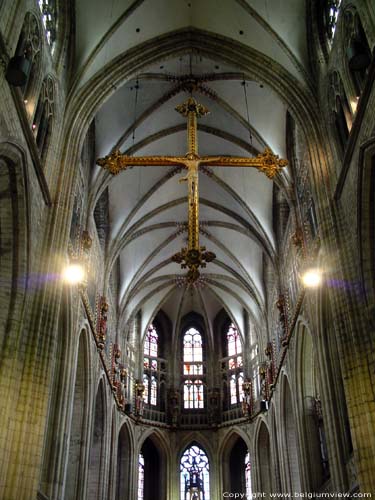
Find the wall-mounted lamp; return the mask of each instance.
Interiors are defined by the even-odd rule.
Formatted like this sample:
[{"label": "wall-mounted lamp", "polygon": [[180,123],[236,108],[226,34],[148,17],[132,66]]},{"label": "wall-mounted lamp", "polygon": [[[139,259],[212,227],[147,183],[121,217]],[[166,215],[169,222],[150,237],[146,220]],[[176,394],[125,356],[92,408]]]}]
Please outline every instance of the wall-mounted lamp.
[{"label": "wall-mounted lamp", "polygon": [[311,269],[306,270],[304,274],[302,276],[302,281],[303,285],[307,288],[315,288],[321,285],[322,281],[322,273],[319,269],[315,268],[311,268]]},{"label": "wall-mounted lamp", "polygon": [[65,282],[72,285],[76,285],[81,284],[84,282],[86,275],[84,268],[78,261],[71,261],[69,265],[65,267],[63,271],[62,276]]}]

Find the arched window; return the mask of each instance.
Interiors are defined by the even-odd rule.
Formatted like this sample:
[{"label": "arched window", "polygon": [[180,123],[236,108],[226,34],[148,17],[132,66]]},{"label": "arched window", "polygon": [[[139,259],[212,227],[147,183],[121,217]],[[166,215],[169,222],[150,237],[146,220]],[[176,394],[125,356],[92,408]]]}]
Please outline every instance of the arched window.
[{"label": "arched window", "polygon": [[40,60],[41,46],[41,37],[38,19],[33,14],[28,12],[25,17],[15,54],[15,57],[20,65],[24,74],[25,82],[21,87],[22,93],[26,104],[29,97],[32,92],[36,77],[38,65]]},{"label": "arched window", "polygon": [[145,337],[144,348],[144,370],[143,383],[145,387],[143,398],[145,403],[153,406],[157,406],[158,400],[158,350],[159,336],[154,325],[150,324]]},{"label": "arched window", "polygon": [[137,496],[137,500],[144,500],[144,458],[142,454],[142,453],[139,454],[138,467],[138,481]]},{"label": "arched window", "polygon": [[56,3],[54,0],[39,0],[39,7],[41,12],[43,24],[44,25],[47,41],[51,49],[51,53],[53,53],[56,39],[57,18],[57,14]]},{"label": "arched window", "polygon": [[326,0],[325,4],[324,17],[326,32],[327,37],[329,41],[332,41],[335,35],[336,27],[339,13],[341,4],[341,0]]},{"label": "arched window", "polygon": [[229,491],[238,493],[238,498],[251,498],[251,472],[250,457],[247,444],[245,442],[241,437],[234,435],[233,434],[225,447],[222,463],[223,467],[223,491]]},{"label": "arched window", "polygon": [[54,114],[54,87],[55,87],[53,79],[48,75],[43,82],[32,126],[32,129],[34,133],[36,143],[42,160],[44,160],[46,156],[49,144],[49,142],[52,130],[52,122]]},{"label": "arched window", "polygon": [[243,368],[242,349],[241,337],[235,325],[231,323],[228,328],[226,335],[227,367],[227,371],[230,384],[230,405],[235,405],[241,402],[243,398],[243,392],[242,387],[244,380]]},{"label": "arched window", "polygon": [[183,342],[183,366],[184,388],[184,409],[204,409],[204,393],[203,374],[204,370],[203,365],[203,341],[201,333],[192,327],[184,333]]},{"label": "arched window", "polygon": [[180,465],[180,500],[191,500],[195,499],[210,500],[209,460],[206,454],[198,445],[191,445],[184,453],[181,458]]}]

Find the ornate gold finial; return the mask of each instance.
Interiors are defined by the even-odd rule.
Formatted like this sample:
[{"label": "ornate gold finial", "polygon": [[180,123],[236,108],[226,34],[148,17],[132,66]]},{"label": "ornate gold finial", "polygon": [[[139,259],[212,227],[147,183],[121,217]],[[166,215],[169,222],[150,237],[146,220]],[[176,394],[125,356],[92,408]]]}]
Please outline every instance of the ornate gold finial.
[{"label": "ornate gold finial", "polygon": [[207,249],[203,246],[198,249],[194,249],[182,248],[182,250],[172,256],[172,261],[181,264],[182,269],[188,268],[189,270],[187,274],[187,282],[192,283],[196,282],[200,276],[199,267],[204,268],[206,267],[206,263],[213,261],[216,257],[215,253],[205,250]]},{"label": "ornate gold finial", "polygon": [[126,164],[124,164],[124,157],[118,149],[112,153],[108,155],[103,158],[98,159],[96,163],[103,168],[109,171],[111,174],[116,175],[121,171],[126,169]]},{"label": "ornate gold finial", "polygon": [[181,114],[185,117],[187,117],[190,112],[194,112],[198,119],[199,118],[209,113],[209,112],[208,108],[201,104],[196,101],[193,97],[189,97],[185,102],[177,106],[176,106],[175,110]]},{"label": "ornate gold finial", "polygon": [[263,172],[269,179],[273,179],[284,167],[288,165],[288,161],[283,159],[279,159],[279,156],[272,153],[272,151],[268,148],[266,148],[263,153],[259,154],[256,159],[261,160],[261,165],[257,167],[259,171]]}]

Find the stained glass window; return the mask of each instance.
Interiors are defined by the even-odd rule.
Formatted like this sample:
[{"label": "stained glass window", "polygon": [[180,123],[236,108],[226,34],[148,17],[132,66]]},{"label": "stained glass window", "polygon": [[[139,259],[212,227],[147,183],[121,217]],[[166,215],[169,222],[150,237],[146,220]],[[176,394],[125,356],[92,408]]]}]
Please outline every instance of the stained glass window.
[{"label": "stained glass window", "polygon": [[200,409],[204,408],[204,386],[201,378],[203,374],[203,342],[201,333],[194,328],[190,328],[184,335],[183,342],[183,375],[186,379],[184,383],[184,409]]},{"label": "stained glass window", "polygon": [[144,498],[144,458],[142,454],[142,453],[139,454],[138,469],[138,491],[137,500],[143,500]]},{"label": "stained glass window", "polygon": [[236,376],[237,375],[233,374],[230,379],[230,396],[231,404],[236,404],[237,402],[237,383]]},{"label": "stained glass window", "polygon": [[156,330],[154,326],[151,324],[148,329],[145,340],[144,347],[144,355],[148,357],[157,357],[158,355],[158,335]]},{"label": "stained glass window", "polygon": [[326,20],[325,20],[328,39],[332,41],[334,37],[339,13],[341,4],[341,0],[327,0],[326,5],[325,14]]},{"label": "stained glass window", "polygon": [[143,376],[143,382],[145,389],[143,395],[143,399],[145,403],[148,403],[149,401],[149,385],[150,381],[148,376],[145,373]]},{"label": "stained glass window", "polygon": [[151,387],[150,400],[150,404],[156,406],[157,404],[157,381],[155,377],[153,375],[151,378]]},{"label": "stained glass window", "polygon": [[240,372],[237,377],[237,381],[239,397],[239,401],[243,401],[244,397],[243,388],[244,381],[244,377],[243,372]]},{"label": "stained glass window", "polygon": [[143,378],[145,389],[143,398],[145,403],[155,406],[157,405],[158,382],[157,378],[158,362],[157,358],[158,354],[158,344],[159,338],[155,327],[151,324],[148,328],[145,338],[144,345],[144,360],[143,362],[145,374]]},{"label": "stained glass window", "polygon": [[202,362],[203,360],[202,356],[203,354],[202,336],[195,328],[191,328],[184,334],[184,342],[183,353],[184,363],[192,362],[196,363],[197,362]]},{"label": "stained glass window", "polygon": [[184,408],[189,409],[200,409],[204,408],[204,395],[203,382],[200,380],[186,380],[184,384]]},{"label": "stained glass window", "polygon": [[54,49],[54,45],[56,38],[57,16],[55,2],[54,0],[39,0],[39,7],[41,12],[43,24],[45,29],[47,41],[51,48],[52,53]]},{"label": "stained glass window", "polygon": [[205,500],[210,500],[209,462],[206,454],[198,445],[192,445],[183,453],[180,463],[180,500],[191,500],[195,498],[201,498]]},{"label": "stained glass window", "polygon": [[228,360],[230,395],[230,404],[233,405],[240,403],[243,398],[243,394],[242,385],[244,380],[242,368],[243,370],[242,345],[240,335],[235,325],[231,323],[228,328],[226,335],[227,347],[227,355],[231,357]]},{"label": "stained glass window", "polygon": [[251,467],[250,456],[249,452],[248,452],[245,457],[245,476],[246,494],[246,498],[252,498],[252,494],[251,475]]},{"label": "stained glass window", "polygon": [[235,356],[241,353],[242,351],[242,347],[241,342],[240,335],[237,329],[233,323],[231,325],[230,323],[227,333],[227,340],[228,356]]}]

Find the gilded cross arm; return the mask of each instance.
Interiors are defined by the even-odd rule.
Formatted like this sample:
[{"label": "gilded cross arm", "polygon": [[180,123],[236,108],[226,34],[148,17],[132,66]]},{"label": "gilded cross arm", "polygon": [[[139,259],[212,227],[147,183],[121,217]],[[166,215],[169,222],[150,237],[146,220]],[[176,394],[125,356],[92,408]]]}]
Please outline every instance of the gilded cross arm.
[{"label": "gilded cross arm", "polygon": [[200,165],[208,166],[227,167],[253,167],[264,173],[268,178],[273,179],[277,173],[279,173],[284,167],[288,165],[288,160],[280,159],[278,155],[273,154],[269,148],[266,148],[263,153],[258,154],[256,157],[250,158],[246,157],[226,156],[220,156],[216,157],[204,156],[200,158]]},{"label": "gilded cross arm", "polygon": [[121,171],[125,170],[129,167],[138,166],[181,166],[186,167],[185,162],[183,157],[165,156],[129,156],[122,154],[118,149],[103,158],[98,159],[96,163],[100,166],[114,175],[116,175]]}]

